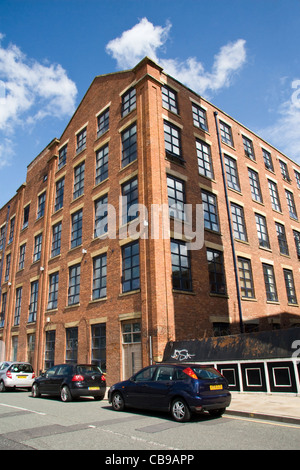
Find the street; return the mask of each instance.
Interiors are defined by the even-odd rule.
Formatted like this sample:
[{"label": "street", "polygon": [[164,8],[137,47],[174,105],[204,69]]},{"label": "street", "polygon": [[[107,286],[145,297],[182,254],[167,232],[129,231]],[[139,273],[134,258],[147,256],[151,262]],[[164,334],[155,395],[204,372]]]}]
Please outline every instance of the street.
[{"label": "street", "polygon": [[[129,464],[134,468],[138,466],[137,451],[147,450],[152,452],[152,464],[187,464],[192,463],[193,450],[300,450],[300,426],[230,416],[225,414],[222,418],[212,418],[207,415],[193,417],[189,423],[179,423],[172,421],[168,414],[132,411],[114,412],[106,399],[98,402],[88,398],[63,404],[58,398],[32,398],[28,391],[9,391],[0,395],[0,450],[94,450],[117,451],[109,453],[110,457],[103,463],[110,464]],[[170,450],[169,461],[160,463],[154,455],[166,454]],[[126,451],[126,458],[131,460],[120,460],[123,456],[121,451]],[[179,460],[184,453],[189,460]]]}]

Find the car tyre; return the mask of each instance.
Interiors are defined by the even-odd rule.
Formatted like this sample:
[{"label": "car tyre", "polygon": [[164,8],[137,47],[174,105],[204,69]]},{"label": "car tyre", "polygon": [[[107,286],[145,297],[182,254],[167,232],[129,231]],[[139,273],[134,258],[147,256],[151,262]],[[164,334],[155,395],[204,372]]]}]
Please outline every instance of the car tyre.
[{"label": "car tyre", "polygon": [[37,384],[33,384],[32,389],[32,397],[37,398],[41,397],[40,396],[40,392],[39,387]]},{"label": "car tyre", "polygon": [[191,413],[186,403],[183,399],[179,398],[177,398],[172,402],[171,407],[171,414],[174,420],[178,422],[185,422],[189,420],[191,416]]},{"label": "car tyre", "polygon": [[0,393],[3,392],[7,391],[6,390],[6,388],[3,380],[1,380],[0,383]]},{"label": "car tyre", "polygon": [[123,411],[125,407],[125,403],[122,394],[119,392],[115,392],[112,397],[112,406],[115,411]]},{"label": "car tyre", "polygon": [[68,402],[72,400],[72,396],[70,391],[68,387],[66,385],[62,387],[61,392],[61,400],[64,402]]}]

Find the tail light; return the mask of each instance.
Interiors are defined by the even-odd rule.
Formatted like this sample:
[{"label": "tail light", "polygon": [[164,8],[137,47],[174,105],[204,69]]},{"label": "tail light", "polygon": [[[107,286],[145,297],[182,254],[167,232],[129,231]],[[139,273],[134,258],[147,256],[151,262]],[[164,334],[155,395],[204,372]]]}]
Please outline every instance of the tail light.
[{"label": "tail light", "polygon": [[72,379],[72,382],[79,381],[84,381],[84,377],[83,376],[79,374],[80,375],[74,375]]},{"label": "tail light", "polygon": [[32,375],[32,379],[36,378],[35,377],[35,373],[33,371]]},{"label": "tail light", "polygon": [[12,379],[12,375],[11,371],[7,371],[6,374],[6,376],[10,379]]},{"label": "tail light", "polygon": [[182,371],[190,377],[196,379],[198,379],[197,375],[195,373],[190,367],[187,368]]},{"label": "tail light", "polygon": [[101,381],[106,381],[106,379],[104,375],[101,375]]}]

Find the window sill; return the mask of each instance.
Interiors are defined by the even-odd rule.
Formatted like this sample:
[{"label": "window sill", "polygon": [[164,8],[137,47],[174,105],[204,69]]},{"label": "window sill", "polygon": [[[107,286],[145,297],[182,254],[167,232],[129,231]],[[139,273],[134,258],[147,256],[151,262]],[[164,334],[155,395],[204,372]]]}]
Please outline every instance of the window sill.
[{"label": "window sill", "polygon": [[95,186],[91,189],[94,190],[99,187],[99,186],[103,184],[109,180],[109,177],[108,177],[104,179],[98,183],[94,185]]},{"label": "window sill", "polygon": [[96,143],[104,136],[109,132],[109,129],[106,130],[102,133],[98,135],[98,130],[97,132],[95,142]]},{"label": "window sill", "polygon": [[61,211],[63,210],[63,206],[58,209],[56,211],[55,209],[52,215],[52,217],[56,215]]},{"label": "window sill", "polygon": [[82,248],[82,244],[80,244],[76,246],[69,249],[68,252],[68,253],[72,253],[74,251],[79,248]]},{"label": "window sill", "polygon": [[166,151],[166,155],[165,159],[170,162],[179,165],[181,168],[186,166],[185,165],[186,161],[183,158],[176,155],[175,154],[173,155],[167,152]]},{"label": "window sill", "polygon": [[81,148],[77,150],[76,148],[76,151],[75,156],[72,158],[74,159],[81,154],[87,149],[86,145],[85,147]]},{"label": "window sill", "polygon": [[127,168],[137,162],[137,157],[136,159],[124,166],[125,167],[120,168],[119,172],[126,170]]},{"label": "window sill", "polygon": [[235,151],[236,151],[235,147],[231,144],[226,142],[221,139],[221,143],[225,145],[231,149]]},{"label": "window sill", "polygon": [[77,304],[67,305],[66,305],[64,309],[67,310],[74,308],[76,308],[80,307],[80,303],[75,303]]},{"label": "window sill", "polygon": [[78,201],[79,199],[84,197],[84,193],[83,193],[79,195],[75,197],[74,196],[71,202],[71,204],[72,204]]},{"label": "window sill", "polygon": [[259,249],[269,252],[272,252],[272,249],[267,247],[259,246]]},{"label": "window sill", "polygon": [[58,308],[51,308],[53,309],[48,309],[44,312],[47,314],[53,314],[57,312],[58,310]]},{"label": "window sill", "polygon": [[247,241],[241,240],[236,238],[234,239],[237,243],[238,242],[245,245],[249,245],[251,244]]},{"label": "window sill", "polygon": [[89,305],[96,304],[99,302],[105,301],[107,300],[107,296],[100,298],[91,300],[90,302],[89,300]]},{"label": "window sill", "polygon": [[61,254],[62,253],[58,254],[52,257],[50,257],[48,262],[49,262],[59,259],[61,256]]},{"label": "window sill", "polygon": [[134,290],[122,293],[119,294],[119,297],[125,297],[132,294],[136,294],[141,292],[141,290],[139,289],[135,289],[137,290]]},{"label": "window sill", "polygon": [[219,293],[221,294],[215,293],[209,293],[209,296],[212,297],[227,299],[229,299],[229,295],[227,294],[223,294]]},{"label": "window sill", "polygon": [[177,289],[179,290],[175,289],[172,289],[172,292],[175,294],[180,294],[191,295],[195,296],[196,294],[196,293],[192,291],[188,291]]},{"label": "window sill", "polygon": [[242,295],[241,300],[244,301],[256,302],[259,301],[255,298],[247,297],[243,297]]}]

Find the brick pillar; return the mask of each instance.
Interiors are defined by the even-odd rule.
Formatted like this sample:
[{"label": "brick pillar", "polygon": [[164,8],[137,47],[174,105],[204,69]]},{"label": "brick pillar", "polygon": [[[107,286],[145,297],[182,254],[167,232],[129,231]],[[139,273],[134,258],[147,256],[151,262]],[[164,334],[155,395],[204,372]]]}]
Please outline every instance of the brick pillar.
[{"label": "brick pillar", "polygon": [[159,80],[159,70],[157,66],[155,70],[151,70],[151,75],[145,74],[137,86],[138,132],[138,174],[139,202],[148,209],[148,225],[143,227],[148,234],[148,238],[140,239],[140,261],[142,318],[143,350],[143,363],[148,364],[150,360],[157,361],[161,360],[167,341],[175,339],[174,309],[172,289],[170,239],[163,239],[162,228],[162,213],[159,212],[159,238],[154,239],[150,233],[158,229],[157,225],[153,226],[155,222],[151,216],[151,208],[154,203],[158,208],[164,204],[168,208],[167,185],[166,178],[163,122],[161,112],[161,92]]}]

